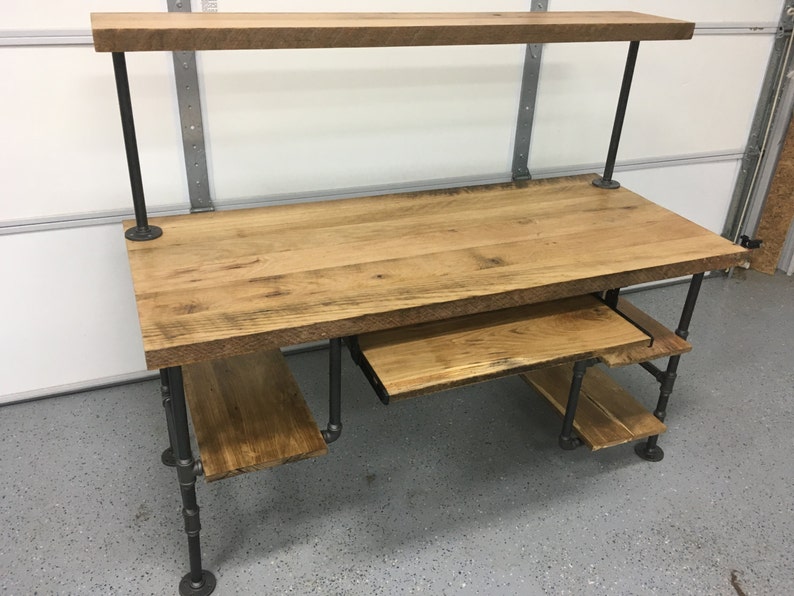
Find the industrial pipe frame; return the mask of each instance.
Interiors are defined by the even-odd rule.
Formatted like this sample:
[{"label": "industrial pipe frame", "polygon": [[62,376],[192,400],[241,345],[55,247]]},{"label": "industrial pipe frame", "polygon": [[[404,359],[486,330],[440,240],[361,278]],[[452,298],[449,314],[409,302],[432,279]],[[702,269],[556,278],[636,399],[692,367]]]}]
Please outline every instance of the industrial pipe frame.
[{"label": "industrial pipe frame", "polygon": [[[181,366],[176,366],[160,370],[162,403],[165,411],[169,445],[160,456],[163,464],[176,468],[182,501],[182,510],[188,542],[189,572],[180,580],[179,591],[182,596],[208,596],[216,588],[216,577],[209,571],[202,569],[200,539],[200,519],[195,486],[196,480],[203,472],[200,460],[192,455]],[[125,56],[124,52],[114,52],[112,58],[136,223],[124,233],[130,241],[148,241],[160,237],[163,232],[161,228],[149,224],[144,195]],[[619,188],[620,184],[612,178],[639,46],[639,41],[631,41],[629,48],[603,176],[593,181],[594,185],[607,189]],[[329,362],[329,422],[322,435],[327,444],[338,439],[342,431],[341,408],[341,354],[342,338],[330,339]],[[587,369],[596,363],[595,358],[574,363],[574,372],[559,442],[563,449],[574,449],[582,443],[573,433],[573,425],[582,382]],[[661,388],[654,416],[663,421],[676,377],[680,356],[671,356],[664,372],[650,363],[640,363],[660,382]],[[702,273],[693,276],[676,334],[683,338],[687,338],[689,325],[703,277]],[[664,456],[656,435],[635,446],[636,454],[649,461],[660,461]],[[620,288],[607,290],[603,300],[616,311]],[[355,338],[349,338],[351,347],[355,345]]]}]

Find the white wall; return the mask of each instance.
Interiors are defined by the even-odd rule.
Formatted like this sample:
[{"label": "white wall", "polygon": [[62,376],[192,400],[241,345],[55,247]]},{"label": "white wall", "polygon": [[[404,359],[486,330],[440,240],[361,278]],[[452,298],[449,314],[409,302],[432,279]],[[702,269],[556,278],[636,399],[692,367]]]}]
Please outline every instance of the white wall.
[{"label": "white wall", "polygon": [[[509,176],[523,47],[495,47],[203,53],[199,58],[204,94],[210,175],[214,198],[220,204],[283,193],[313,192],[371,185],[386,187],[443,178]],[[4,339],[0,352],[0,402],[140,373],[145,366],[119,224],[22,233],[12,225],[42,219],[70,221],[116,209],[129,209],[129,191],[110,58],[87,47],[32,47],[0,47],[0,130],[4,130],[0,224],[13,234],[0,235],[0,313]],[[705,35],[688,42],[642,43],[619,159],[655,160],[676,154],[742,152],[773,39],[771,35]],[[545,47],[530,164],[530,170],[563,169],[603,162],[627,44],[570,44]],[[128,60],[147,200],[154,208],[186,209],[188,205],[170,58],[167,54],[135,54]],[[615,176],[625,185],[717,232],[722,229],[738,168],[736,159],[663,168],[652,165]],[[635,9],[707,23],[776,23],[781,1],[663,0],[643,2],[551,0],[550,10]],[[88,30],[91,10],[165,10],[165,0],[5,2],[3,30]],[[218,0],[220,10],[387,10],[527,10],[528,0],[423,0]]]}]

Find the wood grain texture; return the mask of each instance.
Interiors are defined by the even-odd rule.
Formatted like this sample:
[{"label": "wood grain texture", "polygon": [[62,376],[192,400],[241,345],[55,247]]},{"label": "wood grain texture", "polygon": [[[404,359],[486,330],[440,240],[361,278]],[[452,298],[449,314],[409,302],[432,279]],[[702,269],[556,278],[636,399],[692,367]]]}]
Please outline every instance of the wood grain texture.
[{"label": "wood grain texture", "polygon": [[280,351],[272,350],[221,360],[183,366],[184,386],[206,480],[213,481],[327,453],[327,446]]},{"label": "wood grain texture", "polygon": [[639,309],[621,296],[618,303],[618,310],[647,331],[655,339],[652,346],[630,346],[603,353],[600,359],[610,367],[622,366],[641,362],[645,362],[659,358],[688,353],[692,348],[691,344],[678,336],[672,331]]},{"label": "wood grain texture", "polygon": [[794,118],[789,125],[783,147],[764,207],[757,231],[755,236],[763,240],[762,246],[753,252],[751,264],[753,269],[770,274],[775,273],[789,229],[794,221]]},{"label": "wood grain texture", "polygon": [[[608,375],[597,367],[592,367],[587,370],[583,382],[573,427],[577,435],[592,451],[618,445],[663,433],[666,429],[665,425],[650,413]],[[565,413],[572,376],[572,363],[533,371],[521,375],[561,416]]]},{"label": "wood grain texture", "polygon": [[358,346],[392,400],[416,396],[526,371],[536,367],[598,356],[601,352],[619,347],[648,346],[649,337],[593,296],[588,295],[554,301],[366,334],[358,337]]},{"label": "wood grain texture", "polygon": [[126,241],[147,362],[150,369],[220,358],[309,341],[351,335],[534,303],[732,266],[744,261],[748,251],[623,188],[608,192],[590,184],[595,174],[518,183],[156,218],[150,220],[164,230],[163,236],[150,242]]},{"label": "wood grain texture", "polygon": [[631,12],[598,12],[416,13],[92,13],[91,18],[95,50],[101,52],[322,48],[472,45],[686,39],[692,38],[694,23]]}]

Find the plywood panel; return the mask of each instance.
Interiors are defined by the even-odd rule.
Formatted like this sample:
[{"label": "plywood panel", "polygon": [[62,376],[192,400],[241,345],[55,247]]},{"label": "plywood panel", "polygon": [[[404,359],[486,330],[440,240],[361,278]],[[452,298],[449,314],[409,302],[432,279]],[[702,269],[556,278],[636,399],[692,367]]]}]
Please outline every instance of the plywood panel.
[{"label": "plywood panel", "polygon": [[763,240],[763,244],[760,249],[754,251],[752,259],[752,268],[772,275],[776,270],[789,229],[794,221],[794,119],[790,124],[775,173],[763,210],[757,231],[755,236]]}]

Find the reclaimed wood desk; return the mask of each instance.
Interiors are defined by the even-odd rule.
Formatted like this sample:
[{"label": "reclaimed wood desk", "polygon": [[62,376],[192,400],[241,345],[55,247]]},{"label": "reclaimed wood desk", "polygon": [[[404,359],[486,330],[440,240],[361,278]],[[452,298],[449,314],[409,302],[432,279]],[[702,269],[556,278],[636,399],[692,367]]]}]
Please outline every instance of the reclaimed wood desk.
[{"label": "reclaimed wood desk", "polygon": [[[528,373],[528,380],[564,414],[568,393],[553,390],[571,382],[572,374],[539,367],[594,358],[622,365],[679,353],[689,348],[665,350],[662,335],[650,347],[647,336],[621,317],[594,313],[601,304],[568,307],[564,299],[639,283],[731,267],[746,260],[748,251],[623,188],[609,191],[592,185],[592,175],[501,185],[198,214],[153,219],[164,235],[149,242],[128,241],[128,251],[148,367],[170,370],[168,395],[182,431],[172,433],[173,443],[188,434],[179,371],[184,370],[185,385],[206,479],[211,480],[325,453],[325,442],[276,348],[321,339],[354,338],[354,347],[362,346],[372,383],[387,386],[392,397],[412,396],[510,374]],[[616,435],[597,420],[590,433],[581,425],[574,428],[592,449],[661,433],[654,417],[646,413],[640,434]],[[546,328],[533,309],[514,315],[515,310],[538,302],[550,310],[551,328]],[[582,402],[583,425],[604,413],[605,405]],[[654,322],[632,311],[628,316],[647,331]],[[583,391],[588,399],[608,381],[599,378]],[[625,399],[618,408],[637,416],[639,405]],[[486,312],[487,322],[475,317]]]},{"label": "reclaimed wood desk", "polygon": [[[658,438],[681,354],[691,349],[685,338],[704,271],[731,267],[746,261],[747,251],[621,187],[611,178],[639,41],[690,38],[695,24],[631,12],[572,12],[568,13],[234,14],[93,14],[95,50],[112,53],[136,219],[125,233],[148,368],[160,370],[170,446],[162,461],[177,468],[191,567],[179,585],[182,595],[211,594],[216,578],[202,568],[195,483],[198,475],[213,480],[322,454],[341,433],[340,353],[343,339],[383,402],[519,373],[564,416],[559,442],[567,450],[583,443],[595,449],[646,438],[636,451],[649,461],[661,459]],[[604,173],[509,184],[147,219],[124,52],[135,51],[416,46],[577,42],[630,41],[629,53]],[[323,339],[330,340],[329,425],[319,430],[278,348]],[[618,295],[623,286],[693,274],[679,326],[671,332]],[[661,384],[659,402],[652,416],[597,369],[584,376],[596,361],[612,366],[639,363]],[[190,446],[188,404],[201,456],[195,459]],[[648,361],[670,356],[665,371]]]}]

